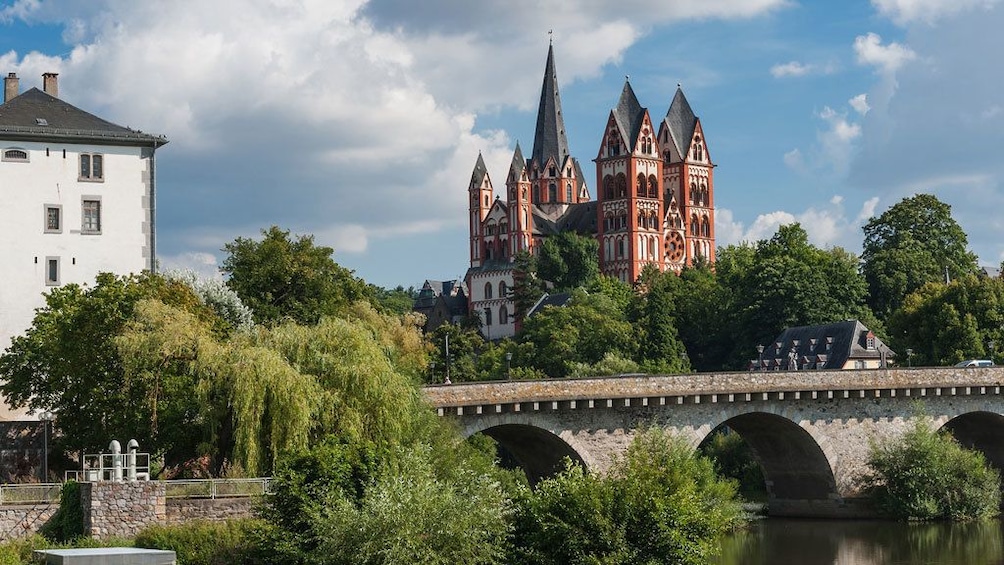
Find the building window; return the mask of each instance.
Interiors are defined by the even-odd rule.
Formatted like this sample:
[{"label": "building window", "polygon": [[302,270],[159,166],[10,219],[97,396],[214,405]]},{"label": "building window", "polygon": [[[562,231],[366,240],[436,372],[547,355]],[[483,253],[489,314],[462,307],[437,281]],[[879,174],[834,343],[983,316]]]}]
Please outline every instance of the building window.
[{"label": "building window", "polygon": [[499,320],[499,325],[504,325],[509,323],[508,317],[508,309],[504,305],[500,307]]},{"label": "building window", "polygon": [[80,175],[79,180],[94,181],[103,181],[103,154],[89,154],[85,153],[80,155]]},{"label": "building window", "polygon": [[566,192],[565,196],[566,202],[571,202],[573,199],[573,195],[572,184],[567,182],[566,187]]},{"label": "building window", "polygon": [[8,149],[3,152],[2,160],[9,162],[28,162],[29,159],[27,151],[22,149]]},{"label": "building window", "polygon": [[548,201],[554,203],[552,202],[557,202],[557,188],[556,184],[552,182],[548,187]]},{"label": "building window", "polygon": [[489,299],[493,298],[493,290],[492,286],[490,282],[486,282],[485,284],[484,291],[484,295],[485,299]]},{"label": "building window", "polygon": [[491,326],[492,324],[492,313],[491,309],[486,307],[485,310],[485,325],[487,326]]},{"label": "building window", "polygon": [[59,205],[46,204],[44,207],[44,233],[62,233],[62,207]]},{"label": "building window", "polygon": [[82,216],[81,233],[97,234],[101,234],[101,201],[97,199],[85,199],[82,202]]},{"label": "building window", "polygon": [[500,281],[498,287],[498,294],[500,298],[506,298],[508,294],[508,289],[505,281]]},{"label": "building window", "polygon": [[60,280],[59,257],[46,257],[45,268],[45,282],[47,286],[56,286],[60,284]]}]

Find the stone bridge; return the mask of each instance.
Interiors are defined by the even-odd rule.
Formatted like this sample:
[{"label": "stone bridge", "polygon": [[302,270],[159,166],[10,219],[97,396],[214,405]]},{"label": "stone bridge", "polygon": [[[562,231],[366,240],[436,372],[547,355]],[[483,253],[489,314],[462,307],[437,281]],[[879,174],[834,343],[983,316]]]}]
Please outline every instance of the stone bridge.
[{"label": "stone bridge", "polygon": [[687,439],[695,448],[716,429],[725,425],[744,437],[762,468],[767,482],[769,512],[773,515],[834,517],[863,517],[871,514],[861,498],[869,441],[900,435],[922,409],[937,427],[948,429],[962,444],[982,451],[993,465],[1004,470],[1004,398],[1001,394],[1004,368],[962,368],[948,367],[829,371],[707,373],[667,376],[626,375],[600,378],[471,383],[427,386],[423,392],[441,416],[455,419],[466,437],[480,432],[495,439],[512,454],[534,482],[557,471],[566,456],[602,473],[627,447],[638,427],[657,425]]}]

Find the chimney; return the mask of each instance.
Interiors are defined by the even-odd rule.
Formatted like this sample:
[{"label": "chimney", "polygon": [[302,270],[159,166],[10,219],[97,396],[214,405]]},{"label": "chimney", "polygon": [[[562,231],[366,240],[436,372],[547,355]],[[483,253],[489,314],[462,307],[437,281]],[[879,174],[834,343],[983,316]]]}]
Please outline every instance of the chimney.
[{"label": "chimney", "polygon": [[4,80],[4,103],[8,102],[19,94],[19,80],[15,72],[10,72]]},{"label": "chimney", "polygon": [[57,82],[58,73],[43,73],[43,91],[53,97],[58,98],[58,80]]}]

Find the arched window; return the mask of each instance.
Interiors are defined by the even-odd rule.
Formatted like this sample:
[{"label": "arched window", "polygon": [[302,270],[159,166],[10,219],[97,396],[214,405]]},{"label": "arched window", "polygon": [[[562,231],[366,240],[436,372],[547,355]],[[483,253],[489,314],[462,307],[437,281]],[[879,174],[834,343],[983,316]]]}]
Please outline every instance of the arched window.
[{"label": "arched window", "polygon": [[509,318],[507,306],[501,305],[499,313],[499,324],[504,325],[509,323],[508,316]]},{"label": "arched window", "polygon": [[623,173],[618,173],[616,180],[616,198],[621,199],[626,197],[627,190],[626,177]]},{"label": "arched window", "polygon": [[500,281],[498,287],[498,295],[500,298],[504,298],[508,296],[508,291],[507,286],[505,281]]},{"label": "arched window", "polygon": [[486,194],[484,197],[484,206],[487,207],[489,206],[489,196]]},{"label": "arched window", "polygon": [[697,196],[697,186],[695,182],[692,182],[690,186],[690,190],[688,198],[690,204],[695,204]]},{"label": "arched window", "polygon": [[487,326],[491,326],[492,324],[492,312],[490,308],[486,307],[484,311],[485,311],[485,325]]},{"label": "arched window", "polygon": [[621,258],[625,257],[626,251],[625,238],[619,238],[617,242],[617,258]]},{"label": "arched window", "polygon": [[648,179],[648,198],[658,198],[659,194],[658,184],[658,180],[654,175],[650,175]]},{"label": "arched window", "polygon": [[614,197],[614,181],[613,177],[608,175],[604,177],[603,182],[603,192],[605,200],[612,200]]},{"label": "arched window", "polygon": [[702,220],[701,228],[702,236],[706,237],[710,237],[710,223],[708,217],[704,216]]},{"label": "arched window", "polygon": [[565,198],[566,202],[572,202],[573,198],[573,192],[572,185],[570,182],[566,184],[566,189]]},{"label": "arched window", "polygon": [[642,197],[646,197],[646,179],[644,174],[638,174],[637,179],[637,196]]},{"label": "arched window", "polygon": [[493,298],[493,288],[490,282],[486,282],[484,288],[484,295],[485,299],[489,299]]},{"label": "arched window", "polygon": [[697,236],[699,233],[700,225],[698,217],[695,215],[693,215],[690,220],[690,231],[691,235]]},{"label": "arched window", "polygon": [[28,154],[26,150],[20,149],[8,149],[3,152],[2,161],[19,162],[28,162]]},{"label": "arched window", "polygon": [[552,203],[557,202],[558,197],[557,196],[557,187],[555,183],[551,182],[548,187],[548,202]]},{"label": "arched window", "polygon": [[532,200],[534,204],[539,204],[541,201],[540,186],[534,183],[532,194],[533,200]]}]

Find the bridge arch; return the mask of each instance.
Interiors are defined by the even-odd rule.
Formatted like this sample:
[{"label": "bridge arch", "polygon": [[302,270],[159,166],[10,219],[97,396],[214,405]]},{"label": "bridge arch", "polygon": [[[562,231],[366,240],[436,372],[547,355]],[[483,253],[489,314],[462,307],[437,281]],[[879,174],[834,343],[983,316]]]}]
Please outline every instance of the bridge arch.
[{"label": "bridge arch", "polygon": [[535,484],[545,478],[552,476],[561,470],[563,461],[566,457],[590,470],[596,470],[597,464],[583,445],[577,441],[572,432],[542,417],[516,414],[501,414],[470,423],[462,430],[465,438],[481,433],[490,437],[511,453],[526,474],[530,483]]},{"label": "bridge arch", "polygon": [[981,451],[992,466],[1004,474],[1004,415],[995,412],[985,411],[965,412],[952,418],[942,425],[941,430],[949,432],[964,447]]},{"label": "bridge arch", "polygon": [[767,490],[770,499],[797,501],[830,500],[839,497],[833,471],[832,458],[825,453],[820,440],[809,431],[791,419],[783,415],[766,411],[754,411],[731,415],[725,414],[714,428],[706,429],[697,444],[702,443],[714,432],[726,426],[738,434],[747,442],[765,477]]}]

